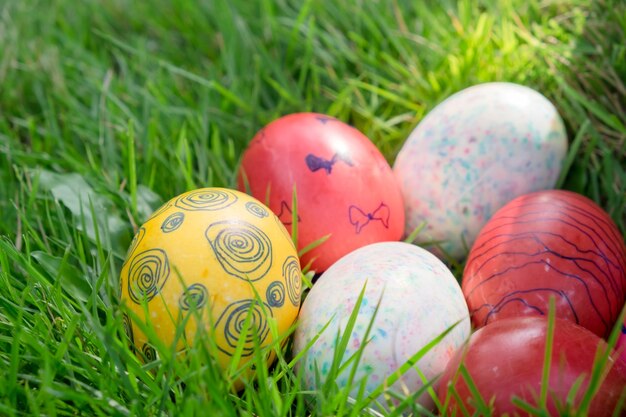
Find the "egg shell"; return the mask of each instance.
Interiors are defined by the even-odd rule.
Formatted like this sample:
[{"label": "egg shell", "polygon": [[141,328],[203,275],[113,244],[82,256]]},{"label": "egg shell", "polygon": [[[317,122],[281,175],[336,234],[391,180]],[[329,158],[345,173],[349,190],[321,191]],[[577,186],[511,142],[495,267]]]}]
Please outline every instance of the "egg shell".
[{"label": "egg shell", "polygon": [[[562,121],[555,107],[541,94],[527,87],[511,83],[496,82],[476,85],[456,93],[438,105],[417,125],[400,150],[393,168],[403,193],[406,215],[406,235],[425,222],[426,226],[420,235],[424,242],[436,241],[447,255],[459,259],[466,255],[480,229],[496,210],[515,197],[534,191],[553,188],[559,176],[567,148],[567,138]],[[442,253],[435,245],[432,250],[441,257]]]},{"label": "egg shell", "polygon": [[[381,242],[360,248],[343,257],[320,276],[303,303],[294,340],[294,354],[299,354],[315,336],[319,336],[297,365],[307,389],[316,389],[316,371],[320,376],[322,385],[328,374],[333,360],[336,334],[343,334],[350,316],[355,308],[360,293],[365,286],[363,299],[357,314],[355,325],[342,360],[342,364],[365,343],[356,374],[352,395],[356,395],[361,379],[366,378],[365,395],[370,393],[410,358],[444,331],[459,322],[444,338],[418,361],[417,366],[428,380],[440,374],[453,354],[469,336],[470,326],[468,311],[459,286],[453,275],[437,257],[422,248],[404,242]],[[418,390],[424,385],[416,370],[411,369],[390,388],[405,396]],[[346,386],[352,365],[335,380],[340,386]],[[425,393],[418,401],[429,408],[433,406],[432,399]],[[364,336],[378,306],[367,344]]]},{"label": "egg shell", "polygon": [[297,196],[298,250],[302,249],[328,235],[329,239],[316,248],[302,255],[301,260],[303,267],[312,262],[311,269],[321,273],[341,257],[355,249],[374,242],[399,240],[404,230],[404,212],[401,194],[390,166],[383,156],[368,138],[356,129],[334,118],[319,113],[295,113],[280,118],[270,123],[257,133],[243,155],[238,178],[238,189],[244,191],[249,190],[253,196],[264,202],[275,212],[291,233],[292,217],[292,196],[295,185]]},{"label": "egg shell", "polygon": [[547,314],[550,297],[554,297],[557,317],[571,320],[602,337],[608,336],[613,328],[626,298],[626,251],[623,240],[615,224],[606,212],[588,198],[576,193],[560,190],[546,190],[518,197],[499,210],[481,231],[469,255],[463,275],[462,288],[468,304],[474,325],[480,327],[501,318]]},{"label": "egg shell", "polygon": [[[521,416],[538,415],[526,413],[511,402],[514,396],[534,406],[538,406],[541,392],[548,322],[546,317],[524,317],[500,320],[478,330],[471,337],[467,345],[457,353],[448,364],[440,382],[438,393],[439,401],[444,404],[452,386],[457,394],[449,397],[447,415],[461,415],[459,400],[470,416],[474,414],[477,401],[466,380],[459,372],[460,363],[464,365],[483,401],[488,404],[493,400],[494,416],[511,415]],[[575,384],[580,383],[572,405],[578,407],[588,387],[596,353],[598,349],[606,354],[607,344],[595,334],[567,320],[555,319],[549,378],[547,404],[551,416],[576,414],[559,414],[557,404],[565,405],[569,394]],[[587,415],[600,417],[625,414],[612,414],[618,405],[620,396],[626,395],[626,366],[609,357],[607,372],[602,383],[592,401]]]},{"label": "egg shell", "polygon": [[[139,229],[133,240],[120,275],[121,299],[142,321],[151,323],[160,340],[169,345],[173,344],[177,327],[186,316],[192,314],[185,326],[187,340],[193,341],[199,328],[209,330],[218,348],[217,362],[224,368],[229,365],[236,347],[249,312],[252,322],[242,350],[242,365],[250,359],[254,352],[254,332],[263,347],[273,341],[272,321],[281,335],[295,322],[300,303],[301,285],[301,273],[295,248],[285,228],[274,214],[259,201],[239,191],[222,188],[203,188],[184,193],[170,200],[159,209]],[[153,359],[156,354],[147,337],[127,315],[125,321],[126,330],[142,359]],[[181,340],[176,347],[181,350],[185,347]]]}]

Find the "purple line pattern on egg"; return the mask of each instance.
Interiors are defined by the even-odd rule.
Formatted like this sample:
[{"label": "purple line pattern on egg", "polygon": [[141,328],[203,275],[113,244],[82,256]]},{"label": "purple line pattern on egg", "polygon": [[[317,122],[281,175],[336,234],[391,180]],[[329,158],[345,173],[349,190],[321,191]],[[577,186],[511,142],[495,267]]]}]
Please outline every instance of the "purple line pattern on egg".
[{"label": "purple line pattern on egg", "polygon": [[414,129],[398,154],[394,167],[394,171],[404,195],[406,218],[406,236],[425,221],[426,227],[419,236],[425,241],[441,241],[441,249],[458,260],[463,257],[482,227],[495,211],[517,196],[534,191],[553,188],[559,176],[567,149],[567,139],[562,120],[554,106],[541,94],[529,88],[511,83],[487,83],[468,88],[453,95],[434,108]]},{"label": "purple line pattern on egg", "polygon": [[529,315],[548,315],[549,298],[554,297],[557,317],[568,319],[592,331],[602,337],[608,336],[615,325],[626,296],[626,254],[622,239],[616,226],[606,212],[589,199],[575,193],[559,190],[547,190],[521,196],[511,201],[497,212],[481,231],[470,253],[464,272],[462,287],[475,325],[480,327],[502,318]]}]

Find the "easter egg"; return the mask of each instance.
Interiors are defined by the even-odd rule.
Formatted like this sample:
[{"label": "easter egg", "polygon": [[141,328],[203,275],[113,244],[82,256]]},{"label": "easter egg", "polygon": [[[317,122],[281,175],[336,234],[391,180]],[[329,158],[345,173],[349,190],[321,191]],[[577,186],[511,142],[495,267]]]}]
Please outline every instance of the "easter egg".
[{"label": "easter egg", "polygon": [[607,213],[586,197],[569,191],[547,190],[523,195],[513,200],[499,210],[481,231],[470,252],[463,275],[462,288],[468,304],[474,325],[479,327],[502,318],[529,315],[546,315],[550,298],[555,298],[557,317],[571,320],[602,337],[608,336],[616,322],[626,298],[626,249],[618,229]]},{"label": "easter egg", "polygon": [[[243,155],[238,178],[238,188],[267,203],[291,232],[294,219],[297,223],[297,244],[299,251],[311,245],[318,246],[302,254],[301,261],[303,266],[311,264],[311,269],[321,273],[341,257],[355,249],[375,242],[400,240],[404,227],[404,212],[401,194],[390,167],[383,156],[368,138],[356,129],[332,117],[314,113],[296,113],[279,118],[266,126],[256,134]],[[294,187],[297,195],[297,213],[293,214],[294,208],[292,202]],[[321,239],[329,235],[328,239],[319,244]]]},{"label": "easter egg", "polygon": [[[493,403],[493,416],[507,415],[526,416],[540,414],[529,414],[512,402],[514,396],[534,407],[539,406],[542,384],[548,324],[547,317],[523,317],[523,318],[499,320],[474,332],[465,348],[459,350],[448,364],[438,386],[438,398],[443,405],[448,400],[447,415],[462,415],[460,410],[465,408],[467,415],[473,415],[481,401],[485,404]],[[589,331],[567,320],[555,319],[547,391],[547,407],[551,416],[573,415],[572,410],[580,406],[589,385],[597,351],[607,354],[607,344],[600,338]],[[602,417],[621,414],[613,414],[619,404],[620,397],[626,396],[626,366],[609,357],[604,378],[590,405],[588,413],[579,415]],[[461,363],[466,368],[468,379],[459,371]],[[475,389],[470,389],[469,380],[473,383]],[[571,392],[572,400],[568,401]]]},{"label": "easter egg", "polygon": [[[275,325],[279,334],[285,332],[295,321],[300,304],[301,274],[296,251],[286,230],[276,216],[265,206],[255,199],[239,191],[222,188],[203,188],[184,193],[170,200],[154,213],[139,229],[133,240],[120,275],[121,299],[135,315],[152,326],[160,340],[168,345],[174,345],[178,325],[186,320],[184,331],[187,341],[193,342],[198,330],[207,330],[217,346],[217,362],[223,367],[228,366],[236,349],[241,349],[242,365],[252,357],[256,346],[262,347],[272,343],[275,335],[269,330]],[[134,321],[125,316],[126,330],[142,360],[154,358],[156,353],[148,338]],[[185,347],[180,339],[176,348],[181,350]]]},{"label": "easter egg", "polygon": [[425,225],[419,236],[431,249],[440,256],[444,254],[459,259],[466,255],[480,229],[497,209],[519,195],[554,187],[559,176],[567,148],[567,138],[562,121],[554,106],[541,94],[525,86],[500,82],[476,85],[454,94],[431,110],[412,132],[399,151],[393,169],[403,193],[406,215],[406,235],[421,225]]},{"label": "easter egg", "polygon": [[[297,366],[307,389],[318,390],[316,374],[321,377],[319,382],[323,384],[329,375],[336,349],[336,337],[343,334],[362,290],[363,295],[342,361],[346,361],[362,347],[362,352],[353,384],[352,396],[356,396],[361,384],[365,384],[364,395],[369,395],[413,356],[447,329],[452,330],[421,357],[421,359],[389,388],[399,394],[414,393],[424,386],[416,367],[428,381],[440,374],[453,354],[469,338],[470,328],[469,315],[459,285],[452,274],[441,261],[425,249],[403,242],[380,242],[362,247],[343,257],[321,275],[306,297],[299,315],[299,324],[295,332],[294,354],[305,353]],[[337,376],[336,381],[340,387],[346,387],[352,365]],[[417,400],[426,407],[433,407],[432,400],[426,393]]]}]

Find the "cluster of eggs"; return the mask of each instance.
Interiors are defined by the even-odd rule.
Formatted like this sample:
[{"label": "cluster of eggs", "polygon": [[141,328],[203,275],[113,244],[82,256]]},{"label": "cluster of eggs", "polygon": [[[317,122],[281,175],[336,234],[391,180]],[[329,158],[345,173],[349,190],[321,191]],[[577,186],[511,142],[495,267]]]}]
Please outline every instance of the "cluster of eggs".
[{"label": "cluster of eggs", "polygon": [[[169,344],[193,341],[198,330],[212,330],[219,364],[226,368],[236,351],[245,363],[257,348],[271,345],[277,333],[268,331],[274,325],[282,334],[297,320],[293,354],[303,356],[297,367],[307,388],[315,391],[336,366],[337,336],[351,326],[341,363],[358,354],[357,368],[334,376],[338,385],[352,384],[369,395],[393,377],[396,382],[387,388],[398,393],[424,391],[417,400],[428,409],[435,405],[424,384],[440,376],[438,394],[452,410],[460,404],[448,400],[452,387],[462,394],[454,398],[471,409],[471,396],[458,377],[459,365],[473,354],[483,358],[467,368],[479,385],[484,379],[515,378],[520,375],[473,372],[491,367],[511,369],[510,362],[542,367],[539,347],[530,353],[519,349],[499,364],[489,352],[499,349],[499,338],[543,337],[543,322],[513,318],[546,313],[549,297],[556,298],[558,323],[554,346],[561,347],[580,329],[568,329],[571,320],[590,329],[593,339],[584,337],[585,360],[574,359],[566,377],[556,378],[569,387],[593,359],[588,355],[614,327],[626,294],[626,255],[622,238],[607,214],[584,197],[550,189],[555,186],[568,145],[562,121],[553,105],[535,90],[509,83],[488,83],[462,90],[433,109],[407,138],[392,168],[372,142],[355,128],[325,114],[295,113],[271,122],[257,133],[244,153],[238,174],[237,190],[210,188],[191,191],[169,201],[138,230],[121,272],[121,296],[135,316],[152,324],[158,337]],[[139,355],[149,360],[155,353],[141,327],[128,318],[124,323]],[[444,256],[461,259],[467,255],[467,247],[471,249],[461,286],[440,258]],[[485,393],[510,402],[510,395],[533,397],[495,383],[484,385]],[[301,306],[303,266],[320,274]],[[399,241],[425,223],[423,247]],[[624,380],[626,372],[614,371],[603,387]],[[609,404],[617,388],[605,388],[604,404]],[[393,376],[408,362],[413,366],[398,379]],[[175,328],[183,321],[185,337],[180,337]],[[471,335],[471,324],[481,329]]]},{"label": "cluster of eggs", "polygon": [[[589,199],[576,193],[560,190],[544,190],[519,196],[497,211],[481,230],[470,251],[462,278],[462,288],[476,332],[471,336],[468,344],[457,352],[441,379],[439,387],[439,398],[449,398],[448,409],[452,414],[462,409],[473,410],[479,399],[468,387],[468,380],[472,381],[483,398],[492,400],[497,415],[521,413],[513,401],[514,396],[532,406],[537,406],[546,376],[542,374],[545,365],[547,338],[552,338],[545,404],[552,415],[561,415],[580,407],[592,381],[592,372],[604,359],[607,363],[604,377],[585,415],[594,416],[609,415],[615,411],[626,391],[626,361],[619,359],[619,351],[610,352],[604,338],[609,338],[615,329],[626,299],[626,248],[617,227],[606,212]],[[469,378],[458,374],[461,363],[465,366]],[[553,331],[548,333],[549,320],[553,320]],[[549,315],[551,302],[554,309],[554,318]]]}]

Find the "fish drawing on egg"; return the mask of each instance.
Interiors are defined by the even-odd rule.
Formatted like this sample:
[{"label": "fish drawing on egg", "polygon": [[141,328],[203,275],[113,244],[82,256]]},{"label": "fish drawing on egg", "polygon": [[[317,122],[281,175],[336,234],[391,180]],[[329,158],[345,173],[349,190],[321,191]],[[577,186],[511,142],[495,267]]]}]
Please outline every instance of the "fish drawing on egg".
[{"label": "fish drawing on egg", "polygon": [[517,196],[534,191],[553,188],[559,176],[567,148],[567,138],[562,120],[553,104],[538,92],[530,88],[512,83],[496,82],[476,85],[454,94],[431,110],[412,132],[400,150],[393,167],[404,197],[407,235],[424,222],[426,226],[419,236],[423,242],[437,242],[438,246],[428,247],[439,255],[446,254],[459,260],[464,257],[482,227],[495,211]]},{"label": "fish drawing on egg", "polygon": [[313,154],[308,154],[305,159],[307,166],[311,172],[315,172],[321,169],[327,172],[327,174],[331,174],[333,166],[340,161],[345,163],[350,166],[354,166],[348,158],[337,153],[335,153],[331,159],[327,160]]}]

